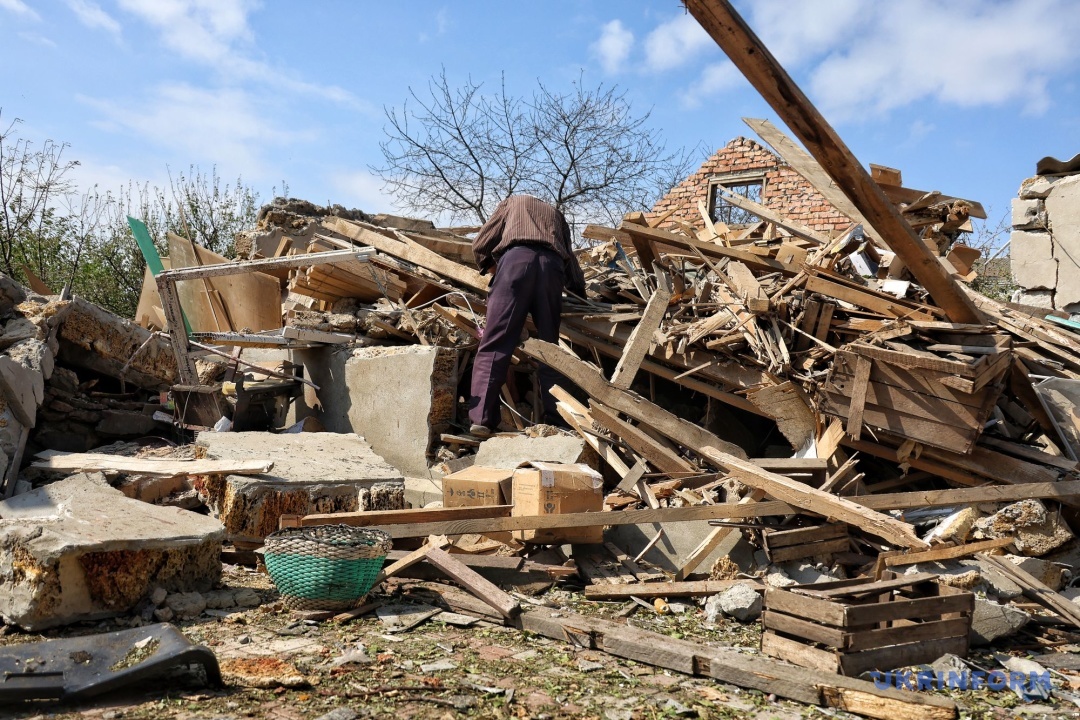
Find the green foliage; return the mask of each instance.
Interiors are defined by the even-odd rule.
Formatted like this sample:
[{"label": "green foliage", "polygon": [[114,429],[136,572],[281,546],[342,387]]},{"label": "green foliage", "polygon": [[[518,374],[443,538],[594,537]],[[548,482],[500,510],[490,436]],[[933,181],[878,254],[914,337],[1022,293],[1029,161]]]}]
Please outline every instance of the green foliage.
[{"label": "green foliage", "polygon": [[162,255],[167,255],[167,233],[175,233],[228,258],[234,253],[236,232],[255,225],[260,195],[237,178],[234,184],[223,183],[215,167],[207,174],[194,165],[170,178],[168,189],[130,183],[115,193],[94,188],[80,193],[68,176],[79,163],[63,158],[68,145],[47,141],[39,148],[17,134],[17,119],[0,132],[0,271],[29,285],[28,269],[56,294],[69,284],[73,292],[123,317],[134,317],[142,285],[145,263],[126,221],[128,214],[145,222]]}]

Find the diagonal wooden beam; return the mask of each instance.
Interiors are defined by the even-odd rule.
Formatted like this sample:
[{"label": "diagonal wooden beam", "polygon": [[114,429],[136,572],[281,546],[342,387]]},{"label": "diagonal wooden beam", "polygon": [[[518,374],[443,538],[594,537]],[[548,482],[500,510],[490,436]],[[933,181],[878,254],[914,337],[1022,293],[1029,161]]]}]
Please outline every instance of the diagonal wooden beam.
[{"label": "diagonal wooden beam", "polygon": [[939,260],[919,238],[833,129],[727,0],[684,0],[685,6],[777,113],[886,243],[907,266],[918,281],[954,322],[982,322],[982,315]]}]

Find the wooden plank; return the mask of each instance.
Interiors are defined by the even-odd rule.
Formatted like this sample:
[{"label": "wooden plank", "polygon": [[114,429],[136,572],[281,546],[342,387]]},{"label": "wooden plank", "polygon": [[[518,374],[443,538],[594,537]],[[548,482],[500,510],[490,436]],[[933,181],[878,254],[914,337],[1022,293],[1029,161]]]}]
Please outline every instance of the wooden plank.
[{"label": "wooden plank", "polygon": [[229,261],[222,258],[222,262],[203,266],[178,266],[172,269],[176,282],[194,279],[218,277],[232,275],[241,275],[252,272],[348,263],[367,263],[372,250],[365,248],[321,252],[246,261]]},{"label": "wooden plank", "polygon": [[796,546],[779,548],[769,552],[770,560],[774,563],[780,563],[823,555],[831,555],[837,553],[846,552],[851,549],[850,540],[846,537],[836,539],[811,542]]},{"label": "wooden plank", "polygon": [[962,617],[942,620],[932,620],[920,623],[899,625],[895,627],[860,631],[851,633],[845,633],[843,644],[839,647],[849,652],[858,652],[895,645],[927,641],[942,638],[962,637],[966,639],[970,630],[971,618]]},{"label": "wooden plank", "polygon": [[755,314],[768,312],[770,308],[770,300],[760,283],[750,270],[742,263],[734,260],[729,262],[725,269],[729,278],[734,284],[739,297],[744,301],[748,309]]},{"label": "wooden plank", "polygon": [[1075,604],[1046,585],[1022,568],[1001,557],[982,554],[981,558],[989,563],[1009,578],[1021,586],[1024,595],[1040,605],[1048,609],[1076,627],[1080,627],[1080,609]]},{"label": "wooden plank", "polygon": [[660,471],[671,474],[691,474],[699,471],[696,467],[669,448],[654,439],[641,429],[622,420],[610,409],[599,403],[590,402],[591,417],[615,436],[619,438]]},{"label": "wooden plank", "polygon": [[787,589],[767,587],[765,591],[764,604],[766,609],[780,612],[837,627],[842,627],[846,624],[845,608],[840,604],[823,599],[796,594]]},{"label": "wooden plank", "polygon": [[521,613],[520,605],[510,596],[463,563],[441,549],[437,548],[431,548],[425,557],[426,561],[438,568],[459,584],[463,586],[471,593],[498,611],[505,617],[511,620]]},{"label": "wooden plank", "polygon": [[660,326],[671,299],[671,294],[666,288],[660,287],[650,296],[641,320],[634,328],[624,348],[624,352],[612,374],[611,381],[616,387],[629,388],[653,342],[653,336]]},{"label": "wooden plank", "polygon": [[[865,402],[884,409],[895,410],[911,415],[954,425],[981,430],[991,407],[990,402],[984,402],[982,407],[975,407],[942,398],[906,390],[882,383],[870,381],[866,387]],[[837,371],[836,367],[825,387],[826,391],[851,398],[855,385],[855,378]]]},{"label": "wooden plank", "polygon": [[826,673],[836,673],[839,669],[839,659],[836,653],[832,651],[816,648],[803,643],[780,635],[770,630],[766,630],[762,635],[760,649],[763,655],[777,658],[802,667]]},{"label": "wooden plank", "polygon": [[829,244],[830,238],[820,234],[811,228],[783,215],[777,211],[734,193],[722,191],[723,186],[718,186],[721,190],[724,201],[734,206],[753,214],[777,227],[785,229],[793,235],[818,244],[824,246]]},{"label": "wooden plank", "polygon": [[919,354],[896,351],[869,345],[861,342],[857,342],[847,347],[856,355],[876,359],[903,367],[930,370],[937,372],[971,378],[976,376],[981,368],[978,363],[968,363],[934,357],[925,357]]},{"label": "wooden plank", "polygon": [[689,448],[712,445],[730,453],[746,456],[740,448],[724,441],[695,424],[677,417],[630,391],[613,386],[598,372],[574,355],[555,345],[531,337],[523,346],[523,351],[528,355],[546,364],[567,377],[590,396],[605,405],[644,423],[679,444]]},{"label": "wooden plank", "polygon": [[1000,538],[990,540],[974,542],[950,547],[940,547],[917,553],[912,553],[887,557],[884,562],[886,567],[891,567],[941,561],[967,557],[974,554],[1007,547],[1013,544],[1014,538]]},{"label": "wooden plank", "polygon": [[323,515],[315,514],[301,517],[299,527],[329,524],[318,519],[333,518],[338,522],[356,527],[370,527],[386,525],[418,524],[467,520],[509,518],[513,505],[494,505],[492,506],[468,506],[464,507],[368,511]]},{"label": "wooden plank", "polygon": [[778,272],[791,278],[800,272],[798,267],[742,250],[699,240],[663,230],[624,223],[619,227],[635,239],[635,246],[638,239],[652,242],[659,246],[666,246],[692,254],[694,249],[709,257],[734,259],[744,263],[749,268],[763,272]]},{"label": "wooden plank", "polygon": [[968,650],[968,636],[964,635],[959,637],[933,638],[910,644],[898,645],[855,653],[845,653],[840,656],[841,668],[845,675],[857,676],[869,670],[889,670],[924,663],[930,663],[948,653],[965,656]]},{"label": "wooden plank", "polygon": [[700,453],[737,477],[743,483],[762,490],[775,498],[791,505],[854,525],[875,536],[899,546],[926,550],[929,546],[916,536],[911,526],[857,504],[847,499],[831,495],[781,475],[761,470],[750,463],[722,453],[714,448],[702,447]]},{"label": "wooden plank", "polygon": [[818,597],[830,599],[847,597],[872,593],[877,594],[908,587],[923,582],[927,582],[937,578],[937,574],[927,573],[919,573],[876,581],[860,578],[817,583],[811,586],[802,586],[792,589],[798,594],[808,594]]},{"label": "wooden plank", "polygon": [[847,413],[846,433],[857,441],[861,435],[869,378],[872,364],[870,359],[860,355],[856,361],[854,378]]},{"label": "wooden plank", "polygon": [[775,421],[780,431],[796,451],[806,447],[815,436],[817,427],[817,419],[814,412],[810,407],[804,391],[793,382],[789,381],[774,385],[768,386],[748,392],[746,397],[767,416]]},{"label": "wooden plank", "polygon": [[761,620],[763,628],[788,634],[803,639],[821,643],[837,649],[843,648],[847,633],[838,628],[813,622],[798,616],[790,615],[771,609],[767,609],[763,612]]},{"label": "wooden plank", "polygon": [[727,0],[687,0],[686,7],[794,133],[875,229],[953,322],[982,322],[982,315],[951,275],[916,234],[832,128]]},{"label": "wooden plank", "polygon": [[934,316],[911,308],[899,302],[896,298],[891,296],[883,297],[868,289],[857,289],[846,286],[827,278],[819,276],[808,276],[806,282],[806,291],[815,292],[837,300],[844,301],[891,318],[911,318],[921,320],[934,320]]},{"label": "wooden plank", "polygon": [[169,339],[177,363],[180,382],[184,384],[196,384],[198,380],[198,373],[194,358],[191,354],[191,347],[186,326],[186,322],[176,290],[175,285],[164,272],[156,276],[156,282],[169,335]]},{"label": "wooden plank", "polygon": [[628,599],[633,596],[644,598],[669,597],[706,597],[724,591],[736,584],[749,583],[761,591],[765,588],[756,581],[743,579],[735,580],[719,580],[671,582],[651,582],[628,585],[604,585],[586,586],[585,591],[585,598],[599,600]]},{"label": "wooden plank", "polygon": [[[433,534],[455,535],[515,530],[680,522],[715,519],[737,519],[796,514],[797,508],[783,501],[749,503],[724,503],[718,505],[595,513],[509,517],[510,506],[382,511],[309,515],[295,520],[296,525],[289,525],[289,516],[283,516],[283,527],[335,524],[381,527],[391,533],[393,538],[424,537]],[[881,510],[948,506],[981,502],[1010,502],[1031,497],[1063,499],[1080,495],[1080,480],[1054,483],[1039,483],[872,495],[853,498],[869,509]],[[427,520],[436,513],[453,513],[458,512],[478,513],[473,518],[464,519]],[[405,520],[405,513],[412,514],[419,519]],[[394,512],[400,520],[386,519]],[[497,517],[484,515],[490,512]]]},{"label": "wooden plank", "polygon": [[173,459],[139,458],[98,453],[76,453],[48,450],[36,454],[40,460],[33,462],[31,467],[62,472],[88,472],[103,471],[171,478],[192,475],[218,475],[229,474],[252,475],[270,472],[274,465],[273,461],[262,460],[234,461],[205,459],[179,460]]},{"label": "wooden plank", "polygon": [[489,279],[474,269],[448,259],[412,241],[405,242],[389,238],[352,221],[334,217],[324,218],[321,224],[327,229],[392,256],[412,263],[471,289],[486,294],[488,290]]},{"label": "wooden plank", "polygon": [[450,541],[444,536],[430,536],[422,547],[409,553],[381,570],[377,576],[375,583],[376,585],[398,574],[424,560],[430,551],[446,546]]},{"label": "wooden plank", "polygon": [[858,707],[862,715],[883,720],[953,720],[958,712],[955,703],[945,698],[893,689],[880,689],[870,682],[783,664],[766,658],[746,656],[734,650],[708,647],[604,620],[563,612],[554,617],[551,610],[539,609],[522,614],[517,623],[521,629],[590,649],[597,649],[658,667],[691,670],[698,675],[810,704],[822,704],[839,709]]},{"label": "wooden plank", "polygon": [[[886,362],[873,363],[870,377],[871,381],[891,386],[904,391],[915,392],[932,397],[938,397],[975,408],[982,408],[986,403],[986,394],[978,393],[966,393],[943,384],[939,381],[951,373],[899,366]],[[860,356],[845,349],[841,349],[836,354],[834,362],[834,373],[849,376],[853,375],[856,360]]]},{"label": "wooden plank", "polygon": [[843,609],[844,618],[841,624],[848,627],[867,626],[900,620],[912,620],[934,618],[953,613],[971,613],[974,609],[974,598],[972,594],[958,591],[954,593],[906,600],[896,600],[886,603],[877,603],[849,606]]}]

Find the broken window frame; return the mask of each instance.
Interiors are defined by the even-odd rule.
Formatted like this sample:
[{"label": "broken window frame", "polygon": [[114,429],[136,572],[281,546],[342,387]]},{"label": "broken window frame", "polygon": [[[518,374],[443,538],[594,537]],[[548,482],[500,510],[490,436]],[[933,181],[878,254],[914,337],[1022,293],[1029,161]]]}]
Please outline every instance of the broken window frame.
[{"label": "broken window frame", "polygon": [[766,172],[759,170],[716,175],[709,178],[707,208],[712,222],[722,222],[729,226],[743,226],[755,223],[759,220],[755,215],[728,203],[719,195],[718,188],[722,187],[734,194],[740,195],[760,204],[764,204],[763,200],[767,181]]}]

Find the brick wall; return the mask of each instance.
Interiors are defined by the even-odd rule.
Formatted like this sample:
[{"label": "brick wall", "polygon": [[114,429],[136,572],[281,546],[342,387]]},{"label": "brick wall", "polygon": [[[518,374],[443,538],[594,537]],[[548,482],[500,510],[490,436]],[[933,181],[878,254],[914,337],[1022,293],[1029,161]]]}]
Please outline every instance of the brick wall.
[{"label": "brick wall", "polygon": [[[705,161],[700,168],[662,198],[647,215],[650,219],[661,215],[674,208],[671,218],[681,220],[699,228],[704,227],[697,204],[700,200],[708,206],[709,181],[712,177],[734,173],[763,172],[765,177],[762,204],[788,217],[823,233],[834,235],[850,226],[850,220],[837,211],[800,175],[785,164],[774,154],[753,140],[737,137]],[[665,222],[661,227],[670,226],[671,222]]]}]

